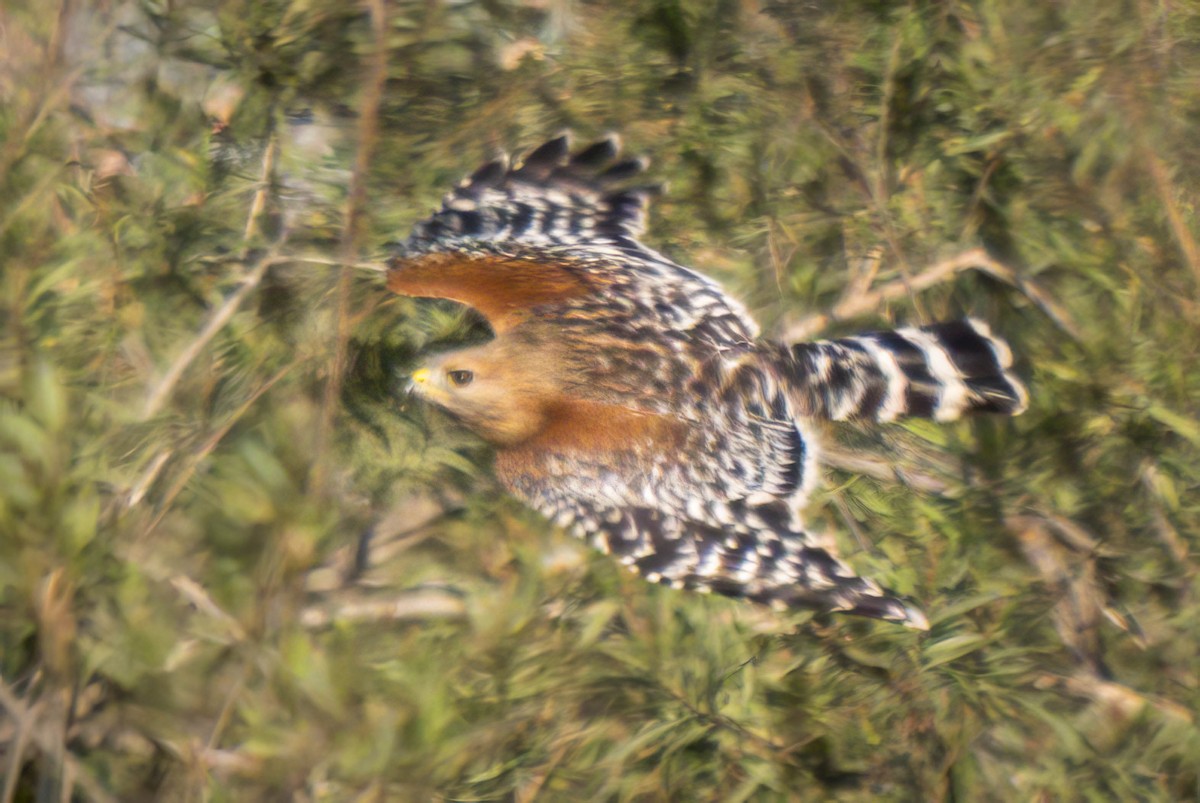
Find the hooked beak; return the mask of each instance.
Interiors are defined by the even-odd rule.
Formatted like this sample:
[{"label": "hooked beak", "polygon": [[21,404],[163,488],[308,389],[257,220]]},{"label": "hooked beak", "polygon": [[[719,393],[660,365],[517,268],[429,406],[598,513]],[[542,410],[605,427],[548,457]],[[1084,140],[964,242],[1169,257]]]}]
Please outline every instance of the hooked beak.
[{"label": "hooked beak", "polygon": [[431,371],[427,368],[422,367],[412,373],[408,385],[407,390],[410,394],[423,388],[428,382],[431,376]]}]

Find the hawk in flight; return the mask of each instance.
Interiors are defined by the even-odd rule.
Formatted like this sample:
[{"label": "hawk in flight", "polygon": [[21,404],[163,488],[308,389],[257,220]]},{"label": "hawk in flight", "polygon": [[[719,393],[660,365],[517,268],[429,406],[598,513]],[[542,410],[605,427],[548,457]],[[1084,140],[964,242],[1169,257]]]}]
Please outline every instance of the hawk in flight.
[{"label": "hawk in flight", "polygon": [[629,186],[646,162],[620,159],[615,136],[572,153],[565,135],[536,148],[517,164],[500,159],[480,168],[446,196],[442,208],[419,224],[389,263],[388,287],[405,296],[453,299],[482,313],[495,335],[487,343],[434,356],[411,376],[413,393],[446,410],[496,448],[496,477],[516,497],[654,582],[740,597],[771,605],[846,612],[927,628],[923,613],[855,572],[806,529],[801,510],[816,480],[818,443],[809,422],[818,419],[891,421],[906,415],[948,421],[972,413],[1019,414],[1026,405],[1026,390],[1011,372],[1011,350],[983,324],[971,319],[806,343],[782,343],[761,338],[755,320],[715,282],[640,243],[652,187]]}]

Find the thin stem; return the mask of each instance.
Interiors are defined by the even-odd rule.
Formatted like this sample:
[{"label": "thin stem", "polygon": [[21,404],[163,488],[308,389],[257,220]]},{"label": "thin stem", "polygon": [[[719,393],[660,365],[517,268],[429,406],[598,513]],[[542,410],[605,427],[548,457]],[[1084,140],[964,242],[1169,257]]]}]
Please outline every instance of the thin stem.
[{"label": "thin stem", "polygon": [[379,134],[379,113],[387,76],[388,59],[387,40],[388,26],[387,11],[383,0],[367,0],[373,36],[373,47],[369,62],[366,84],[359,116],[357,152],[347,201],[340,249],[343,266],[338,279],[336,309],[336,333],[328,380],[326,384],[317,435],[311,484],[319,489],[325,482],[323,456],[330,439],[334,415],[341,392],[347,367],[348,346],[351,328],[349,311],[352,269],[347,266],[355,262],[367,199],[367,176]]},{"label": "thin stem", "polygon": [[199,355],[207,344],[218,334],[233,316],[247,296],[258,286],[269,267],[281,261],[278,257],[270,256],[262,258],[243,279],[239,286],[212,315],[198,334],[179,355],[163,377],[148,395],[141,414],[143,420],[151,418],[160,412],[186,370]]},{"label": "thin stem", "polygon": [[894,280],[875,290],[863,290],[845,297],[836,304],[830,312],[810,315],[787,328],[782,336],[787,342],[803,340],[821,332],[834,322],[870,313],[880,308],[885,302],[924,290],[951,279],[964,270],[973,269],[983,272],[1018,289],[1035,304],[1061,329],[1076,339],[1080,339],[1079,330],[1065,310],[1030,280],[1021,277],[1012,269],[995,260],[981,248],[972,248],[929,267],[908,279]]}]

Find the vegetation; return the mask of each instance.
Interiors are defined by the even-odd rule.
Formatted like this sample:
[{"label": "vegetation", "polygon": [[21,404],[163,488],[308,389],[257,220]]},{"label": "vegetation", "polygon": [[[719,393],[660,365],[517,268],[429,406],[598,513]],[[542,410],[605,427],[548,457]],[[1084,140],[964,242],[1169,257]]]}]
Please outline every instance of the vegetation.
[{"label": "vegetation", "polygon": [[[454,2],[293,0],[6,0],[0,12],[0,781],[0,801],[105,800],[1172,800],[1200,795],[1200,581],[1200,220],[1200,7],[1168,0],[957,0],[908,2],[458,0]],[[721,279],[774,331],[802,337],[975,313],[1010,340],[1032,392],[1031,409],[1019,419],[830,430],[833,466],[811,515],[840,540],[853,565],[922,602],[933,624],[927,635],[848,617],[781,616],[750,605],[652,587],[588,551],[494,489],[484,448],[443,416],[405,401],[401,381],[421,352],[481,335],[477,322],[452,305],[390,297],[374,268],[451,184],[498,148],[526,148],[567,126],[581,139],[615,129],[671,188],[655,209],[649,242]]]}]

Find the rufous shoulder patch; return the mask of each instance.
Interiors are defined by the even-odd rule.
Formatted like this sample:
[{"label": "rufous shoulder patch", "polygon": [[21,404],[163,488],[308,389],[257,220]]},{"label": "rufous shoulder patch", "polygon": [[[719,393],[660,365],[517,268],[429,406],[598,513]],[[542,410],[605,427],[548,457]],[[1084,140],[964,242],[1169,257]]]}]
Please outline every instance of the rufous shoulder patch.
[{"label": "rufous shoulder patch", "polygon": [[539,305],[563,301],[595,292],[589,280],[552,261],[539,261],[491,255],[474,256],[450,253],[435,253],[399,261],[389,269],[387,283],[390,290],[401,295],[449,299],[471,306],[483,315],[497,333],[520,322],[529,310]]}]

